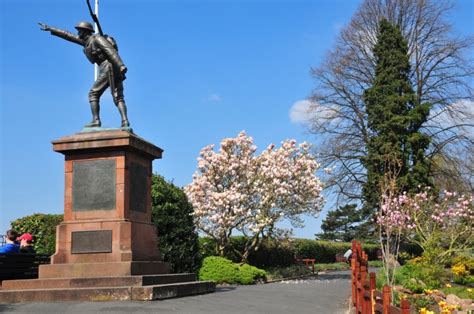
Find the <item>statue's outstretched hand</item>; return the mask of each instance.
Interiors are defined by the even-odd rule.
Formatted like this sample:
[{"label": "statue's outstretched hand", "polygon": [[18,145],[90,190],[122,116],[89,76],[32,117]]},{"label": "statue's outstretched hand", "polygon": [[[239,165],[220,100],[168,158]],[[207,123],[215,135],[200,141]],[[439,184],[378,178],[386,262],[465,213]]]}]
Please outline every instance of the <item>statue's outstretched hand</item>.
[{"label": "statue's outstretched hand", "polygon": [[52,30],[49,28],[51,27],[46,24],[39,22],[38,24],[40,25],[40,29],[44,31],[48,31]]}]

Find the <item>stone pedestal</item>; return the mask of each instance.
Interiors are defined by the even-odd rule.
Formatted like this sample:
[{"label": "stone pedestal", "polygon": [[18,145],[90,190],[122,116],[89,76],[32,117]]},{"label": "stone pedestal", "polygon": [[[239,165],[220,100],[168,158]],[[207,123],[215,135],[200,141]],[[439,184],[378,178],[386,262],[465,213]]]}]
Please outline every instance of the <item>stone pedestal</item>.
[{"label": "stone pedestal", "polygon": [[[215,291],[215,284],[207,282],[195,282],[195,274],[166,275],[169,271],[169,264],[162,261],[157,244],[157,231],[151,221],[151,189],[152,161],[162,157],[163,150],[130,132],[118,130],[79,133],[53,141],[53,150],[65,155],[64,221],[57,227],[56,244],[56,253],[52,256],[50,265],[39,265],[39,279],[5,281],[0,296],[0,301],[55,300],[105,300],[140,299],[146,300]],[[21,294],[14,291],[20,289],[36,289],[36,293]],[[80,283],[80,291],[75,287],[70,283]],[[57,291],[57,288],[66,288],[70,292]],[[123,283],[129,283],[126,288]]]},{"label": "stone pedestal", "polygon": [[[65,177],[64,222],[57,227],[56,253],[52,257],[51,265],[40,267],[39,278],[50,278],[65,274],[72,273],[80,277],[93,277],[99,275],[106,269],[109,275],[124,275],[124,268],[129,268],[129,276],[135,268],[135,275],[167,273],[169,268],[167,263],[160,262],[161,258],[157,245],[157,232],[151,222],[151,187],[152,161],[162,156],[163,150],[127,131],[113,131],[80,133],[53,141],[53,150],[65,154]],[[109,269],[103,265],[99,268],[94,265],[98,262],[103,263],[111,263]],[[94,266],[82,267],[81,263],[89,263]],[[136,264],[143,261],[152,262]]]}]

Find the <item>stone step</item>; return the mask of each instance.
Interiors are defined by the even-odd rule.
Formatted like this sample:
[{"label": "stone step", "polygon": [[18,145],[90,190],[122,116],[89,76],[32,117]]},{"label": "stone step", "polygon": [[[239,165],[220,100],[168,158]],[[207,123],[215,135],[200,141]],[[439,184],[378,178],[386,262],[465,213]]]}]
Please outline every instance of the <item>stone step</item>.
[{"label": "stone step", "polygon": [[158,261],[130,261],[126,262],[96,262],[84,263],[46,264],[39,266],[39,279],[56,278],[86,278],[124,276],[133,276],[148,275],[165,274],[169,273],[170,264],[168,262]]},{"label": "stone step", "polygon": [[207,281],[192,281],[194,282],[177,283],[137,287],[133,286],[120,287],[74,288],[38,289],[8,290],[0,290],[0,303],[8,303],[34,301],[38,302],[45,301],[113,301],[138,300],[158,300],[214,292],[216,283]]},{"label": "stone step", "polygon": [[34,289],[74,288],[103,287],[145,286],[185,282],[191,282],[196,280],[196,275],[191,273],[182,273],[180,274],[169,274],[157,275],[135,276],[109,277],[83,278],[52,278],[40,279],[18,280],[6,280],[2,282],[2,290]]}]

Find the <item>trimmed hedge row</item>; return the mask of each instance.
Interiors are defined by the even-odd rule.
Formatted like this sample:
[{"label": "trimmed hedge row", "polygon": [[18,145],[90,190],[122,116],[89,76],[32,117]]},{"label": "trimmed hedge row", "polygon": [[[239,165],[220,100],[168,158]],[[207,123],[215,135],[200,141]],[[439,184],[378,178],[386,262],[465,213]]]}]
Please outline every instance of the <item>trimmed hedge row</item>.
[{"label": "trimmed hedge row", "polygon": [[[315,258],[317,263],[332,263],[336,261],[335,258],[336,254],[343,254],[352,247],[350,242],[334,242],[321,240],[299,239],[293,239],[289,241],[265,240],[258,250],[250,253],[248,260],[249,264],[260,268],[275,267],[285,267],[294,264],[295,257],[302,258]],[[216,255],[215,242],[209,238],[200,238],[200,243],[201,253],[203,257]],[[364,244],[363,248],[368,255],[370,260],[377,260],[377,252],[380,248],[378,244]],[[239,251],[243,251],[245,240],[243,236],[230,237],[232,245]],[[229,252],[225,257],[235,262],[240,262],[239,256],[233,252]]]}]

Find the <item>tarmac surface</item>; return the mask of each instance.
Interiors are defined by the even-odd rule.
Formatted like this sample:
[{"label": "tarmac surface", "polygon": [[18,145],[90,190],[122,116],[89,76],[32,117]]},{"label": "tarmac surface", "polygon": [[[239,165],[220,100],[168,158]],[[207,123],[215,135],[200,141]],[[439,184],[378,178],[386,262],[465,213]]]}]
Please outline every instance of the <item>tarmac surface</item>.
[{"label": "tarmac surface", "polygon": [[307,313],[316,314],[335,314],[347,312],[350,293],[350,271],[338,271],[302,279],[247,286],[220,286],[215,293],[159,301],[89,302],[39,302],[4,304],[0,304],[0,312],[5,313],[162,313],[207,314],[221,313],[228,314],[254,313],[283,314],[292,313],[303,314]]}]

